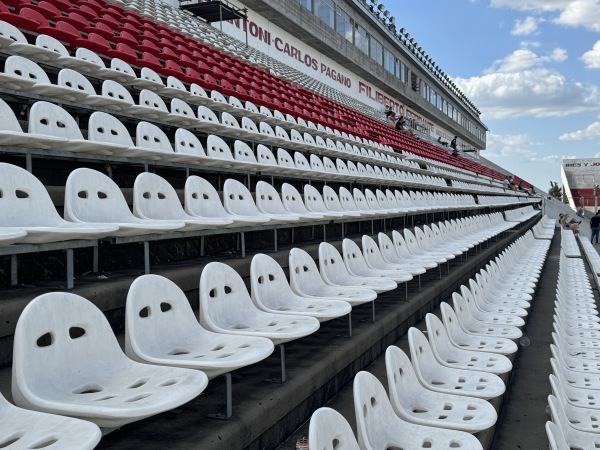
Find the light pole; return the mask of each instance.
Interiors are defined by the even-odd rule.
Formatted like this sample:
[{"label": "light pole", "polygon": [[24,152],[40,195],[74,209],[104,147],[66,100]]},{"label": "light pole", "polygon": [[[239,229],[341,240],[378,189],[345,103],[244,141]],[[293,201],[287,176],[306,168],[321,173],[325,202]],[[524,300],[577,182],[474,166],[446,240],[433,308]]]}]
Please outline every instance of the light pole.
[{"label": "light pole", "polygon": [[593,190],[594,197],[595,203],[594,201],[595,206],[594,211],[594,215],[598,210],[598,196],[600,192],[600,186],[597,184],[595,184]]}]

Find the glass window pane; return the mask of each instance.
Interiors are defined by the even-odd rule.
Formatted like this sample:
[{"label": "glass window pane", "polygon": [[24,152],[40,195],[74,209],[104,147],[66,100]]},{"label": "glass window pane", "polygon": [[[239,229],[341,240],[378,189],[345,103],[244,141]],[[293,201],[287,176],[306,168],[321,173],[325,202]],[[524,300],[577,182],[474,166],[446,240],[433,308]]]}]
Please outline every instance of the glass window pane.
[{"label": "glass window pane", "polygon": [[366,54],[369,54],[369,41],[367,32],[364,28],[357,24],[355,26],[355,45],[362,51]]},{"label": "glass window pane", "polygon": [[353,22],[349,15],[343,10],[336,5],[336,31],[342,36],[349,41],[353,43]]},{"label": "glass window pane", "polygon": [[378,62],[379,64],[383,65],[383,47],[381,43],[376,39],[372,36],[370,36],[370,54],[371,58]]},{"label": "glass window pane", "polygon": [[328,25],[333,28],[334,26],[334,8],[333,4],[331,0],[314,0],[314,11],[315,15]]}]

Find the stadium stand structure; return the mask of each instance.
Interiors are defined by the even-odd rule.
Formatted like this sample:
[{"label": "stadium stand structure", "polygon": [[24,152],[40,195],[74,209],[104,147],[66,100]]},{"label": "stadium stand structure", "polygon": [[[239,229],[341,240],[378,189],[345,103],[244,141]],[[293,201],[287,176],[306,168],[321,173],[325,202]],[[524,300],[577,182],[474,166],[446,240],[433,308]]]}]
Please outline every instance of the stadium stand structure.
[{"label": "stadium stand structure", "polygon": [[[118,1],[12,0],[0,3],[0,107],[4,125],[0,131],[0,278],[2,297],[0,331],[0,392],[20,410],[1,399],[0,446],[19,449],[33,439],[37,448],[56,444],[66,448],[191,448],[275,448],[312,415],[309,445],[338,438],[331,426],[361,447],[404,446],[406,437],[388,436],[380,429],[385,422],[428,449],[439,439],[450,440],[453,448],[489,448],[517,354],[514,340],[520,337],[554,231],[554,222],[540,213],[540,197],[502,189],[504,173],[471,156],[455,158],[433,143],[403,134],[383,123],[382,113],[248,47],[180,9],[155,0]],[[356,432],[331,411],[318,409],[354,378]],[[387,353],[391,372],[411,379],[388,378],[392,398],[364,369]],[[429,337],[411,327],[452,296],[452,304],[442,304],[442,320],[428,315]],[[409,331],[410,351],[386,349]],[[412,383],[428,395],[405,396],[400,387]],[[575,255],[577,240],[564,246]],[[560,428],[548,428],[561,439]]]}]

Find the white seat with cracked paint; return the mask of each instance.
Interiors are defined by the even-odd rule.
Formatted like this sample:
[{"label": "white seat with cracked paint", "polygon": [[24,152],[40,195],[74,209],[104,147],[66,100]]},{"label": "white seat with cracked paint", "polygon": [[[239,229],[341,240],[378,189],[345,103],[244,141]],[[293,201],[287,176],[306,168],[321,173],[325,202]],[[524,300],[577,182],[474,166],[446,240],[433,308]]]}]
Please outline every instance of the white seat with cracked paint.
[{"label": "white seat with cracked paint", "polygon": [[261,361],[272,353],[274,348],[272,341],[261,337],[230,335],[206,330],[199,323],[184,292],[174,283],[165,277],[150,274],[141,276],[135,279],[128,292],[126,304],[125,353],[132,359],[143,363],[191,368],[203,371],[210,379],[223,374]]},{"label": "white seat with cracked paint", "polygon": [[349,303],[354,306],[373,301],[377,298],[377,293],[373,290],[363,287],[333,286],[326,283],[321,276],[314,260],[307,252],[299,248],[291,248],[289,255],[289,263],[290,285],[293,291],[301,296],[315,298],[324,298],[339,299]]},{"label": "white seat with cracked paint", "polygon": [[[115,225],[102,225],[87,223],[75,223],[61,219],[45,187],[34,175],[22,168],[6,163],[0,163],[0,230],[5,229],[7,239],[14,240],[18,234],[18,241],[22,243],[46,243],[78,239],[96,239],[109,235],[113,235],[119,228]],[[19,229],[25,231],[25,235],[18,231]]]},{"label": "white seat with cracked paint", "polygon": [[339,412],[327,407],[321,407],[314,412],[311,417],[309,427],[308,443],[310,448],[325,450],[360,450],[359,446],[353,431],[346,419]]},{"label": "white seat with cracked paint", "polygon": [[427,334],[430,345],[436,360],[446,367],[451,367],[468,370],[471,370],[501,374],[509,372],[513,367],[511,361],[505,356],[496,352],[489,352],[481,350],[477,351],[462,347],[455,346],[451,340],[445,327],[443,322],[435,315],[428,313],[426,317]]},{"label": "white seat with cracked paint", "polygon": [[251,296],[254,303],[261,310],[272,313],[281,314],[295,314],[315,317],[321,322],[344,316],[351,312],[352,307],[342,299],[317,299],[313,297],[304,297],[295,293],[291,288],[281,267],[276,260],[267,255],[259,253],[252,258],[250,270]]},{"label": "white seat with cracked paint", "polygon": [[485,399],[490,399],[502,395],[505,391],[505,386],[501,378],[491,373],[446,367],[437,361],[427,339],[422,332],[415,327],[411,327],[408,332],[409,344],[412,363],[419,381],[428,389],[446,394],[456,394]]},{"label": "white seat with cracked paint", "polygon": [[15,330],[12,372],[12,393],[16,404],[22,407],[89,420],[101,427],[118,427],[178,407],[199,395],[205,388],[208,382],[206,375],[199,371],[177,368],[153,366],[132,361],[123,353],[105,316],[97,307],[84,298],[70,293],[54,292],[38,296],[26,306],[20,316]]},{"label": "white seat with cracked paint", "polygon": [[319,321],[313,317],[294,315],[275,314],[262,311],[255,306],[240,275],[232,268],[224,263],[212,262],[204,267],[200,277],[200,296],[199,319],[202,326],[214,332],[250,336],[259,336],[271,339],[274,344],[280,344],[312,334],[319,328]]},{"label": "white seat with cracked paint", "polygon": [[385,353],[385,357],[389,396],[394,412],[401,418],[411,423],[474,433],[484,430],[493,426],[497,420],[497,414],[493,406],[487,400],[459,395],[452,395],[444,394],[427,389],[419,381],[410,360],[404,351],[395,346],[389,346]]},{"label": "white seat with cracked paint", "polygon": [[326,242],[322,242],[319,246],[319,262],[320,274],[325,282],[333,286],[341,286],[362,287],[374,290],[375,292],[380,293],[396,289],[397,283],[391,279],[378,276],[372,276],[368,277],[355,275],[348,271],[342,256],[334,246]]},{"label": "white seat with cracked paint", "polygon": [[135,216],[129,208],[123,194],[118,186],[112,179],[100,172],[85,167],[73,170],[67,179],[65,187],[65,218],[74,222],[79,222],[97,224],[115,225],[119,227],[118,231],[110,233],[114,236],[127,236],[171,232],[183,228],[186,224],[180,220],[158,220],[142,219]]},{"label": "white seat with cracked paint", "polygon": [[98,426],[90,422],[54,414],[49,414],[17,407],[9,403],[0,393],[0,447],[17,450],[49,448],[68,450],[90,450],[96,447],[101,438],[101,431]]},{"label": "white seat with cracked paint", "polygon": [[226,222],[221,218],[214,220],[204,217],[191,216],[185,212],[181,204],[178,196],[173,186],[163,178],[155,174],[148,172],[142,172],[135,179],[133,191],[133,209],[134,215],[142,219],[184,221],[185,227],[180,231],[191,231],[217,227],[233,223],[233,218]]},{"label": "white seat with cracked paint", "polygon": [[442,320],[446,329],[451,344],[456,347],[474,351],[490,352],[507,355],[514,353],[518,350],[517,344],[509,338],[496,336],[490,333],[484,334],[468,331],[464,328],[455,312],[448,303],[442,302],[440,305]]},{"label": "white seat with cracked paint", "polygon": [[392,407],[381,382],[369,372],[361,371],[355,377],[353,384],[354,405],[357,427],[358,441],[361,449],[384,449],[399,448],[406,449],[429,448],[434,450],[454,448],[461,449],[482,449],[480,442],[471,434],[461,431],[443,429],[410,423],[397,416]]}]

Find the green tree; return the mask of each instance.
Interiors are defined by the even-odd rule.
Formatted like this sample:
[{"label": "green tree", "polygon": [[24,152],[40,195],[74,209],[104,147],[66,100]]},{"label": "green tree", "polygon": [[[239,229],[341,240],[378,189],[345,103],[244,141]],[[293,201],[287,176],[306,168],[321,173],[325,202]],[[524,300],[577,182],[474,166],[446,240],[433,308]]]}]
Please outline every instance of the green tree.
[{"label": "green tree", "polygon": [[563,201],[563,197],[562,188],[558,186],[558,182],[552,182],[551,180],[550,184],[550,188],[548,192],[549,195],[553,197],[562,202]]}]

